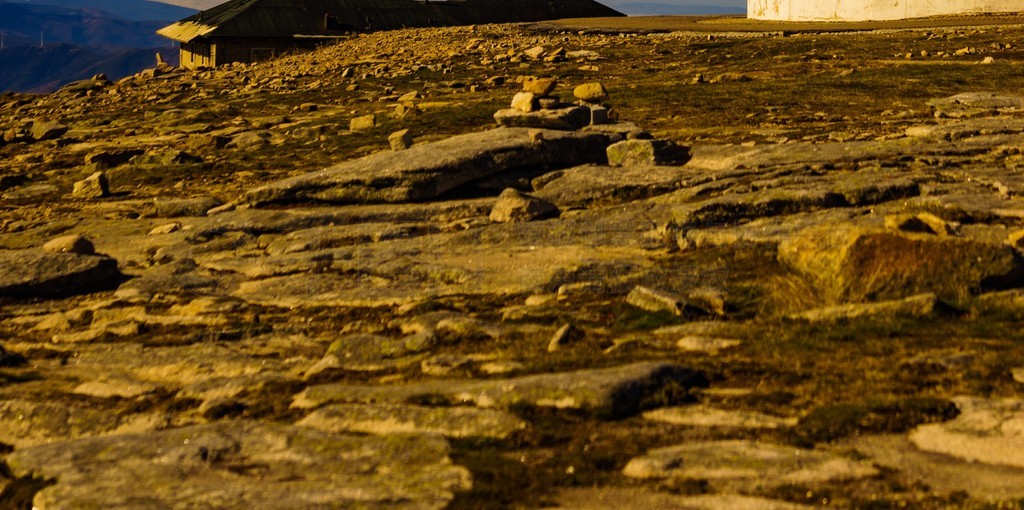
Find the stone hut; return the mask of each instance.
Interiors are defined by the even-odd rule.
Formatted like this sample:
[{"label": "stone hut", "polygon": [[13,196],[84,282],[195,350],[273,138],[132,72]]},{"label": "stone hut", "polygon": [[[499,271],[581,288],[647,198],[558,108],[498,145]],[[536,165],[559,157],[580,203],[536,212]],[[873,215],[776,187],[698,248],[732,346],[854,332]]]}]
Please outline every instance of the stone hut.
[{"label": "stone hut", "polygon": [[356,32],[419,27],[538,21],[565,18],[622,16],[622,14],[593,0],[232,0],[158,30],[159,34],[179,42],[181,66],[190,68],[219,65],[231,62],[253,62],[271,58],[284,52],[312,48]]},{"label": "stone hut", "polygon": [[748,17],[753,19],[791,21],[847,21],[892,20],[943,15],[1024,12],[1024,0],[748,0]]}]

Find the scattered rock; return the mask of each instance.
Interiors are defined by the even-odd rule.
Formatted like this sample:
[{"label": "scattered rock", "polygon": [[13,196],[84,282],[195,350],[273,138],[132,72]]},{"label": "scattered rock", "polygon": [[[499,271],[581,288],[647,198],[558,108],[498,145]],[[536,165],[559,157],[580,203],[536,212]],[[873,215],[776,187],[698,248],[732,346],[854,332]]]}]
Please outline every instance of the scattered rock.
[{"label": "scattered rock", "polygon": [[0,296],[25,297],[37,297],[73,294],[83,292],[110,283],[119,276],[116,260],[107,257],[69,253],[51,253],[33,250],[1,250],[0,255]]},{"label": "scattered rock", "polygon": [[944,98],[929,101],[928,105],[932,107],[935,112],[944,116],[957,118],[962,117],[970,117],[1002,110],[1013,110],[1018,111],[1024,109],[1024,96],[1018,95],[1004,95],[988,92],[968,92]]},{"label": "scattered rock", "polygon": [[74,183],[72,197],[85,199],[94,198],[101,198],[110,196],[108,181],[104,173],[100,172],[95,172],[85,179]]},{"label": "scattered rock", "polygon": [[655,363],[639,363],[620,367],[525,376],[513,379],[478,380],[466,381],[447,380],[396,386],[354,386],[338,384],[312,385],[294,398],[293,407],[310,408],[333,402],[382,402],[401,403],[429,396],[446,399],[451,403],[470,403],[482,407],[498,407],[507,408],[525,405],[535,407],[577,410],[596,417],[612,418],[628,416],[639,411],[644,401],[661,390],[666,385],[676,385],[686,388],[707,386],[707,381],[702,374],[678,365]]},{"label": "scattered rock", "polygon": [[885,217],[885,225],[888,229],[911,233],[917,233],[932,234],[942,236],[949,236],[957,234],[955,226],[930,213],[920,213],[912,215],[907,214],[901,215],[889,215]]},{"label": "scattered rock", "polygon": [[528,49],[523,52],[526,56],[532,59],[536,60],[541,58],[545,54],[547,50],[542,46],[536,46]]},{"label": "scattered rock", "polygon": [[179,222],[171,222],[155,227],[149,231],[148,235],[153,236],[170,234],[181,230],[183,225]]},{"label": "scattered rock", "polygon": [[738,82],[740,83],[752,81],[752,78],[745,74],[733,72],[726,72],[718,75],[711,79],[710,83],[723,83]]},{"label": "scattered rock", "polygon": [[581,101],[591,103],[599,103],[608,97],[608,93],[603,84],[596,82],[589,82],[576,87],[573,92],[574,97],[575,97]]},{"label": "scattered rock", "polygon": [[528,80],[523,83],[523,91],[532,94],[537,97],[545,97],[551,94],[555,89],[558,83],[556,79],[552,78],[540,78]]},{"label": "scattered rock", "polygon": [[679,339],[676,344],[679,349],[690,352],[705,352],[711,354],[716,354],[720,351],[741,345],[742,341],[737,339],[719,338],[689,335]]},{"label": "scattered rock", "polygon": [[611,508],[639,508],[664,510],[675,509],[698,510],[794,510],[807,509],[811,507],[761,497],[726,494],[709,494],[689,496],[660,492],[644,487],[605,487],[572,488],[561,490],[555,497],[558,507],[567,510],[603,510]]},{"label": "scattered rock", "polygon": [[536,128],[556,130],[577,130],[590,124],[590,110],[584,107],[569,107],[558,109],[543,109],[527,113],[516,109],[506,109],[500,110],[494,114],[494,118],[498,125],[506,127]]},{"label": "scattered rock", "polygon": [[859,479],[876,475],[878,471],[869,462],[852,460],[835,454],[819,451],[745,441],[710,441],[706,442],[695,442],[651,450],[646,454],[629,461],[623,471],[626,476],[641,479],[678,479],[707,480],[714,487],[750,490],[756,487],[773,487],[788,484],[813,484],[834,481]]},{"label": "scattered rock", "polygon": [[124,378],[104,378],[106,379],[95,381],[87,381],[75,387],[72,392],[78,394],[101,398],[134,398],[153,393],[159,389],[156,385],[150,383]]},{"label": "scattered rock", "polygon": [[924,293],[901,299],[863,304],[846,304],[809,310],[788,316],[792,319],[801,320],[809,322],[829,322],[867,318],[915,317],[920,318],[928,317],[935,314],[941,303],[934,293]]},{"label": "scattered rock", "polygon": [[67,132],[69,128],[62,124],[47,120],[37,119],[32,124],[30,133],[32,138],[37,142],[55,139],[61,137]]},{"label": "scattered rock", "polygon": [[911,432],[909,438],[921,450],[949,455],[971,462],[1011,466],[1024,469],[1024,457],[1020,454],[1024,449],[1024,400],[1014,399],[993,400],[971,397],[958,397],[953,399],[960,412],[959,416],[951,421],[921,425]]},{"label": "scattered rock", "polygon": [[162,218],[187,217],[197,217],[206,216],[208,211],[223,204],[223,202],[213,197],[205,196],[192,198],[165,198],[159,197],[154,199],[154,204],[156,216]]},{"label": "scattered rock", "polygon": [[133,157],[131,161],[133,164],[146,165],[153,165],[168,166],[198,163],[203,162],[202,158],[181,150],[170,150],[154,151]]},{"label": "scattered rock", "polygon": [[[222,149],[226,147],[234,140],[228,136],[207,134],[196,134],[190,136],[185,146],[190,150],[196,151]],[[242,139],[238,139],[238,143],[234,147],[243,148],[248,147],[246,140]],[[259,141],[255,141],[255,145],[262,145],[264,141],[261,137]]]},{"label": "scattered rock", "polygon": [[751,412],[725,410],[705,406],[695,405],[694,406],[670,407],[657,409],[643,413],[643,419],[677,425],[682,425],[694,427],[759,429],[772,429],[790,427],[797,424],[798,418],[784,418]]},{"label": "scattered rock", "polygon": [[548,352],[555,352],[572,343],[581,340],[585,335],[585,331],[571,324],[565,324],[558,329],[549,341],[547,348]]},{"label": "scattered rock", "polygon": [[349,126],[349,130],[355,132],[371,130],[377,126],[376,116],[372,114],[368,115],[362,116],[351,119]]},{"label": "scattered rock", "polygon": [[677,315],[682,315],[685,309],[685,305],[680,297],[661,291],[642,286],[636,286],[629,294],[626,298],[626,302],[635,307],[652,312],[667,312]]},{"label": "scattered rock", "polygon": [[670,141],[654,140],[634,140],[623,140],[607,147],[607,158],[610,166],[662,165],[683,165],[689,160],[689,151],[687,147],[679,146]]},{"label": "scattered rock", "polygon": [[511,109],[526,113],[532,112],[536,110],[536,95],[530,92],[518,92],[513,98],[511,104]]},{"label": "scattered rock", "polygon": [[388,136],[389,147],[394,151],[405,150],[412,146],[413,139],[409,129],[402,129],[404,130],[397,131]]},{"label": "scattered rock", "polygon": [[233,148],[247,151],[254,150],[267,145],[270,143],[271,133],[264,131],[247,131],[234,136],[230,140],[225,146],[229,148]]},{"label": "scattered rock", "polygon": [[370,334],[345,335],[331,344],[322,360],[305,372],[306,377],[311,377],[328,370],[339,370],[363,372],[379,371],[407,366],[418,362],[420,358],[409,358],[405,345],[405,339],[396,339]]},{"label": "scattered rock", "polygon": [[450,438],[467,439],[505,439],[513,434],[526,428],[527,424],[514,416],[500,411],[462,407],[430,407],[401,405],[342,404],[326,406],[315,411],[296,424],[331,433],[349,432],[381,435],[406,434],[439,434]]},{"label": "scattered rock", "polygon": [[493,222],[499,223],[531,221],[558,214],[558,209],[553,204],[511,188],[502,191],[488,218]]},{"label": "scattered rock", "polygon": [[90,165],[94,165],[99,169],[112,168],[127,163],[134,157],[144,154],[145,151],[138,149],[105,149],[92,152],[86,155],[84,159],[85,164]]},{"label": "scattered rock", "polygon": [[50,253],[74,253],[84,255],[91,255],[95,253],[94,243],[82,236],[77,234],[72,234],[55,238],[49,241],[42,246],[43,250]]}]

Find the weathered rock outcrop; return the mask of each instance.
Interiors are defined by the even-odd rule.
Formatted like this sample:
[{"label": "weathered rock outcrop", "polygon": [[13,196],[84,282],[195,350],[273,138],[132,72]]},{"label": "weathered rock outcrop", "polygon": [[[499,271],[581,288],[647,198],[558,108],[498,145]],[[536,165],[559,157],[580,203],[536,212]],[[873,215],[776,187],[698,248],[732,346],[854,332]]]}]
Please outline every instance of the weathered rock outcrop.
[{"label": "weathered rock outcrop", "polygon": [[883,230],[846,227],[825,226],[810,229],[779,244],[779,260],[806,277],[832,302],[843,302],[900,298],[923,292],[933,292],[941,297],[962,298],[986,288],[1008,287],[1020,283],[1024,267],[1019,256],[1009,246],[989,244],[968,239],[919,234],[899,233]]},{"label": "weathered rock outcrop", "polygon": [[596,133],[545,131],[539,140],[532,137],[527,129],[499,129],[453,137],[439,142],[420,144],[403,151],[382,152],[317,172],[287,179],[248,191],[242,200],[256,206],[272,203],[304,202],[351,203],[403,202],[432,199],[470,182],[504,172],[546,170],[604,161],[603,149],[609,143],[606,136]]},{"label": "weathered rock outcrop", "polygon": [[0,296],[27,297],[65,295],[77,293],[108,284],[118,276],[117,262],[109,257],[93,255],[83,255],[75,253],[55,253],[33,250],[0,251]]},{"label": "weathered rock outcrop", "polygon": [[436,435],[374,437],[323,433],[309,428],[242,421],[202,425],[146,434],[94,438],[22,449],[6,459],[14,476],[53,479],[55,484],[37,493],[32,504],[42,508],[64,508],[89,506],[147,508],[197,506],[228,508],[306,508],[313,506],[328,508],[444,508],[457,491],[470,489],[470,476],[464,468],[451,465],[446,442]]}]

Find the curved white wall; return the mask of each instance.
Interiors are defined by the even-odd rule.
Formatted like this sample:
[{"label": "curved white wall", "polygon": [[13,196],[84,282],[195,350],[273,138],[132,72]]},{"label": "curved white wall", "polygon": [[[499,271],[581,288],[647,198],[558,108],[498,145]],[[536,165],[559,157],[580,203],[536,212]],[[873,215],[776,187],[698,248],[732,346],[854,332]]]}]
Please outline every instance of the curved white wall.
[{"label": "curved white wall", "polygon": [[748,17],[753,19],[803,21],[842,21],[887,20],[952,14],[1014,12],[1024,12],[1024,0],[748,0]]}]

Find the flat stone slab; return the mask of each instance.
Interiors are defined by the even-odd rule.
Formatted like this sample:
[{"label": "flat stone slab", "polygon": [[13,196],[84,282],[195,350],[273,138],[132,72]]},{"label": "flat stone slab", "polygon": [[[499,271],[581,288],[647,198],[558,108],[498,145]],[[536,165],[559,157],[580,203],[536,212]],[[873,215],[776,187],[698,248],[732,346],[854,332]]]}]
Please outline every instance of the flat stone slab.
[{"label": "flat stone slab", "polygon": [[444,438],[429,435],[384,437],[329,434],[303,427],[242,421],[216,423],[150,433],[86,439],[17,450],[6,458],[13,475],[52,479],[56,482],[37,493],[32,504],[40,508],[299,508],[444,509],[455,491],[469,490],[472,481],[468,470],[451,464]]},{"label": "flat stone slab", "polygon": [[344,335],[330,344],[324,358],[304,373],[308,377],[327,371],[334,370],[361,372],[381,371],[406,367],[421,361],[422,356],[409,356],[414,353],[405,347],[405,338],[391,338],[378,335],[363,334]]},{"label": "flat stone slab", "polygon": [[809,322],[831,322],[869,318],[894,317],[927,317],[934,314],[940,302],[935,294],[929,293],[924,293],[902,299],[862,304],[845,304],[808,310],[787,316],[791,319]]},{"label": "flat stone slab", "polygon": [[949,455],[972,462],[1024,468],[1024,400],[1016,399],[993,400],[970,397],[958,397],[953,399],[961,413],[953,420],[941,423],[921,425],[911,432],[909,439],[921,450]]},{"label": "flat stone slab", "polygon": [[529,112],[524,112],[513,109],[503,109],[496,112],[493,117],[499,126],[523,128],[539,128],[557,130],[574,130],[587,126],[591,120],[591,114],[590,109],[582,107],[567,107],[569,108],[553,109],[549,110],[545,109]]},{"label": "flat stone slab", "polygon": [[683,425],[697,427],[720,428],[762,429],[771,429],[782,428],[796,425],[798,420],[794,418],[785,418],[752,412],[726,410],[700,405],[692,406],[668,407],[644,412],[643,419],[676,425]]},{"label": "flat stone slab", "polygon": [[648,509],[667,510],[671,509],[688,510],[793,510],[806,509],[811,507],[760,497],[729,494],[711,494],[688,496],[664,493],[645,488],[631,487],[596,487],[594,488],[575,488],[562,490],[553,498],[559,503],[557,508],[565,510],[604,510],[616,508]]},{"label": "flat stone slab", "polygon": [[95,436],[150,431],[165,427],[169,422],[169,416],[154,413],[124,414],[109,410],[95,409],[61,403],[39,402],[12,399],[0,401],[0,442],[19,448],[66,440]]},{"label": "flat stone slab", "polygon": [[928,486],[934,494],[964,492],[976,500],[995,502],[1010,499],[1018,500],[1024,497],[1024,470],[1008,466],[971,462],[947,455],[925,451],[918,448],[902,434],[860,436],[852,439],[846,444],[868,457],[877,465],[893,469],[905,483],[920,483]]},{"label": "flat stone slab", "polygon": [[831,164],[836,165],[854,163],[860,161],[897,161],[903,156],[921,157],[963,153],[972,150],[991,148],[1001,145],[1019,143],[1021,136],[1015,132],[964,137],[957,145],[944,140],[901,139],[878,141],[853,141],[838,143],[799,142],[782,144],[767,144],[750,147],[739,146],[707,145],[691,147],[692,159],[688,162],[689,167],[715,171],[742,168],[763,168],[799,164]]},{"label": "flat stone slab", "polygon": [[1014,111],[1024,109],[1024,96],[1014,95],[1004,95],[988,92],[967,92],[948,97],[931,100],[927,104],[937,111],[951,117],[958,117],[980,115],[1005,110]]},{"label": "flat stone slab", "polygon": [[609,138],[605,134],[543,130],[538,138],[530,135],[530,130],[523,128],[508,128],[455,136],[441,141],[416,145],[406,150],[381,152],[360,159],[348,161],[321,171],[289,178],[250,190],[242,198],[243,202],[256,206],[273,203],[306,202],[353,203],[395,203],[430,199],[469,182],[511,170],[548,167],[561,168],[602,161]]},{"label": "flat stone slab", "polygon": [[564,170],[550,177],[546,175],[534,180],[534,185],[539,190],[533,195],[551,202],[562,208],[583,208],[609,206],[644,199],[676,190],[701,177],[698,173],[684,166],[661,166],[649,165],[617,168],[598,165],[585,165]]},{"label": "flat stone slab", "polygon": [[708,381],[702,374],[686,367],[662,363],[645,362],[611,368],[525,376],[511,379],[476,380],[441,380],[415,384],[388,386],[360,386],[333,384],[311,386],[295,397],[291,406],[301,408],[311,408],[334,402],[379,402],[402,403],[425,397],[446,399],[451,404],[469,403],[481,407],[497,407],[506,408],[524,405],[538,407],[579,410],[598,417],[612,418],[628,416],[638,412],[642,400],[668,384],[677,384],[684,387],[705,387]]},{"label": "flat stone slab", "polygon": [[510,414],[495,410],[466,407],[436,407],[393,405],[356,404],[338,404],[320,408],[301,420],[296,424],[331,433],[344,432],[364,433],[378,435],[432,433],[451,438],[504,439],[527,427],[527,423]]},{"label": "flat stone slab", "polygon": [[[672,213],[678,225],[698,228],[731,225],[747,220],[833,208],[861,206],[918,196],[920,192],[919,185],[910,179],[900,178],[882,181],[866,172],[838,172],[813,180],[780,181],[772,186],[756,192],[727,194],[705,200],[685,204],[674,207]],[[669,202],[674,196],[668,195],[661,200]]]},{"label": "flat stone slab", "polygon": [[267,247],[267,253],[273,255],[322,250],[344,246],[384,241],[390,239],[415,237],[437,232],[439,228],[428,223],[380,223],[373,222],[351,225],[317,227],[294,231],[271,241]]},{"label": "flat stone slab", "polygon": [[[491,244],[490,240],[427,236],[431,239],[394,240],[365,246],[358,250],[335,250],[246,259],[225,257],[216,262],[199,261],[206,267],[220,271],[236,271],[252,278],[265,278],[241,283],[232,295],[248,302],[273,306],[313,307],[320,306],[376,306],[405,303],[451,295],[503,295],[536,293],[547,290],[578,267],[613,266],[631,267],[633,272],[640,272],[654,264],[637,256],[638,250],[613,246],[600,247],[563,245],[557,246],[532,245],[527,247],[505,244],[502,238]],[[331,272],[313,273],[317,257],[329,254],[332,258],[326,262]],[[503,224],[481,229],[488,232],[510,225]],[[500,231],[493,234],[495,238],[508,234]],[[550,238],[552,245],[563,240]],[[575,232],[566,227],[558,232]]]},{"label": "flat stone slab", "polygon": [[110,281],[119,275],[116,260],[104,256],[86,255],[71,253],[52,253],[34,250],[0,251],[0,296],[25,297],[35,297],[73,294]]},{"label": "flat stone slab", "polygon": [[712,441],[690,443],[651,450],[647,454],[631,459],[622,472],[629,477],[643,479],[661,479],[665,478],[707,480],[718,486],[747,488],[770,487],[788,484],[806,484],[821,483],[836,480],[851,480],[875,475],[878,471],[869,462],[860,462],[828,452],[746,441]]}]

